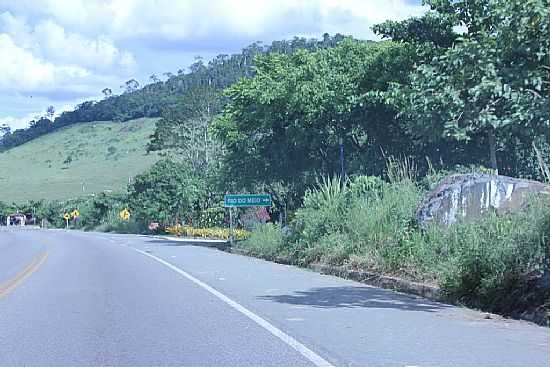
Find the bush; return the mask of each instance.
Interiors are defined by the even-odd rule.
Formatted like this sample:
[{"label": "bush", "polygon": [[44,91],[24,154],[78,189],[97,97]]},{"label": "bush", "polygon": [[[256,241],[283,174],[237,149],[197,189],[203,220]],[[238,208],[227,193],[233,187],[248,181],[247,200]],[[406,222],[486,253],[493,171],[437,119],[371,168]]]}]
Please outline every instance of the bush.
[{"label": "bush", "polygon": [[[441,287],[450,300],[500,313],[509,314],[513,310],[524,309],[534,305],[533,298],[541,302],[550,297],[550,290],[536,290],[536,281],[550,272],[550,243],[548,239],[550,234],[550,209],[547,202],[534,203],[524,212],[504,217],[492,216],[475,224],[460,224],[451,228],[444,238],[450,252],[441,271]],[[525,301],[525,296],[531,297],[531,304]]]},{"label": "bush", "polygon": [[369,264],[369,267],[389,271],[399,268],[408,263],[409,249],[405,240],[413,229],[415,211],[422,196],[422,192],[415,183],[408,180],[395,183],[383,185],[378,191],[374,191],[355,199],[346,216],[346,230],[353,245],[352,253],[365,258],[365,264]]},{"label": "bush", "polygon": [[340,178],[336,177],[331,179],[323,179],[315,190],[308,190],[305,195],[303,207],[296,212],[293,224],[293,232],[299,236],[294,241],[299,242],[300,246],[307,248],[314,246],[323,236],[333,233],[339,233],[343,232],[345,227],[343,219],[347,213],[349,195],[348,182],[344,182]]},{"label": "bush", "polygon": [[374,269],[392,270],[401,266],[406,255],[400,252],[404,237],[411,231],[415,211],[423,193],[416,184],[408,179],[409,175],[401,171],[402,180],[394,183],[386,183],[377,177],[359,176],[350,181],[343,183],[338,179],[324,180],[317,189],[307,192],[303,207],[298,210],[293,225],[295,234],[292,239],[300,257],[299,262],[306,263],[321,261],[333,264],[341,264],[352,261]]},{"label": "bush", "polygon": [[264,258],[268,260],[274,260],[284,262],[288,262],[290,259],[290,252],[280,227],[277,225],[271,223],[267,223],[262,225],[257,226],[255,231],[253,231],[248,239],[238,244],[238,247],[246,251],[252,255]]},{"label": "bush", "polygon": [[225,217],[225,208],[221,207],[213,207],[211,208],[207,208],[199,212],[197,221],[195,223],[198,227],[205,228],[221,227],[224,223]]},{"label": "bush", "polygon": [[127,234],[132,234],[145,233],[146,231],[142,224],[133,220],[128,221],[115,220],[109,221],[101,224],[92,229],[95,231],[102,232],[107,232]]},{"label": "bush", "polygon": [[135,177],[134,181],[128,188],[128,199],[131,208],[136,218],[143,222],[155,221],[165,225],[180,221],[187,221],[193,217],[196,204],[204,195],[204,183],[187,165],[167,160],[161,160],[153,165],[149,170]]},{"label": "bush", "polygon": [[338,232],[327,234],[320,238],[318,242],[312,246],[307,248],[304,258],[304,263],[310,263],[319,262],[327,264],[338,265],[346,261],[351,253],[353,253],[353,247],[350,239],[347,234]]}]

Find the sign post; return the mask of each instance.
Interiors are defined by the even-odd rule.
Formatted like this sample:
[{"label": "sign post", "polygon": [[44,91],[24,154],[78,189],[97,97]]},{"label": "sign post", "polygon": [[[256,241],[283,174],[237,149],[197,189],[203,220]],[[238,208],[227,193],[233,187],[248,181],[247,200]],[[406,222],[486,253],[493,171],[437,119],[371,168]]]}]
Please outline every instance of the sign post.
[{"label": "sign post", "polygon": [[231,246],[233,246],[234,242],[234,238],[233,221],[233,208],[231,207],[229,207],[230,225],[230,238],[229,236]]},{"label": "sign post", "polygon": [[272,197],[268,194],[233,194],[229,195],[224,195],[224,207],[252,207],[259,206],[270,207],[272,204]]},{"label": "sign post", "polygon": [[69,223],[70,215],[69,213],[65,213],[63,217],[65,219],[66,223],[66,229],[68,229],[69,228],[69,224],[67,223]]},{"label": "sign post", "polygon": [[233,208],[246,207],[255,207],[260,206],[267,207],[271,207],[272,203],[271,195],[267,194],[229,194],[224,196],[224,207],[229,208],[230,222],[230,242],[232,247],[234,243],[234,235],[233,212]]},{"label": "sign post", "polygon": [[74,225],[76,225],[76,222],[79,217],[80,217],[80,213],[76,208],[71,214],[71,215],[73,219]]}]

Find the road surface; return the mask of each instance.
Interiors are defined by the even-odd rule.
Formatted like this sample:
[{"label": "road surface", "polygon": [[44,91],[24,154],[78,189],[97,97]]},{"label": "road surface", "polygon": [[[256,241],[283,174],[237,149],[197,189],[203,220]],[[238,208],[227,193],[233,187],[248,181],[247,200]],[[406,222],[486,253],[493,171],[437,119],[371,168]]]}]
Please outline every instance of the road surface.
[{"label": "road surface", "polygon": [[550,367],[550,330],[524,322],[485,318],[482,313],[432,302],[304,270],[204,248],[140,236],[54,231],[0,229],[0,367],[114,366],[118,367],[161,366],[337,366],[500,367]]}]

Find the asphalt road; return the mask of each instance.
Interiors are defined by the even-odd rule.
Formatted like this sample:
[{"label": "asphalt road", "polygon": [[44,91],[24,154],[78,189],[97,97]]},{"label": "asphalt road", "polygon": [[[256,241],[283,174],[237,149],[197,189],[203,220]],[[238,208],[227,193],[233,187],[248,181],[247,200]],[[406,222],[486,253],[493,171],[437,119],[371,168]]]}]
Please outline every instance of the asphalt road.
[{"label": "asphalt road", "polygon": [[31,230],[0,230],[0,367],[115,366],[119,367],[160,366],[373,366],[463,367],[550,366],[550,330],[527,323],[500,319],[486,319],[482,313],[432,302],[304,270],[200,247],[183,246],[179,243],[138,236]]}]

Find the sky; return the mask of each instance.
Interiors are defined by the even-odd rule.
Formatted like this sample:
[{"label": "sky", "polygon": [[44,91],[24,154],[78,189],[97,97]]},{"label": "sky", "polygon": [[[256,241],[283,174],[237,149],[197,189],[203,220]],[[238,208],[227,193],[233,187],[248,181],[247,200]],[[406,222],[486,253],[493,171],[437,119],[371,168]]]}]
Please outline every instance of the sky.
[{"label": "sky", "polygon": [[236,53],[254,41],[261,41],[268,44],[275,40],[288,39],[298,36],[321,38],[323,33],[351,35],[360,39],[377,39],[369,28],[373,25],[388,19],[399,20],[425,12],[419,0],[15,0],[0,0],[0,125],[7,124],[14,129],[26,127],[30,120],[44,115],[47,107],[53,105],[58,113],[73,109],[75,105],[86,100],[100,98],[102,89],[109,86],[116,94],[121,92],[120,86],[128,79],[135,78],[142,84],[147,83],[151,73],[161,77],[164,72],[176,72],[189,66],[198,55],[207,60],[219,54]]}]

